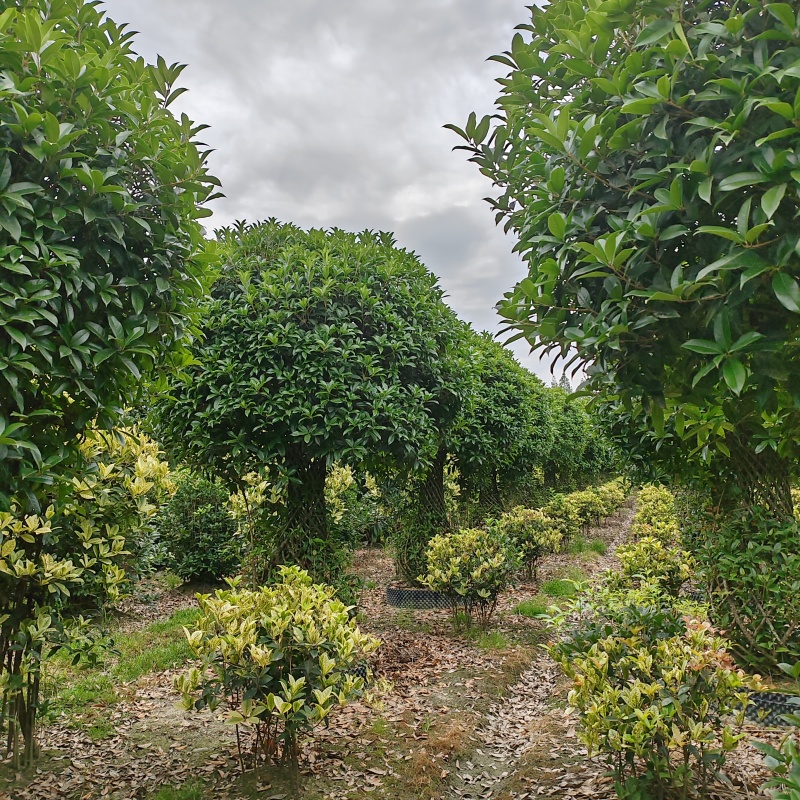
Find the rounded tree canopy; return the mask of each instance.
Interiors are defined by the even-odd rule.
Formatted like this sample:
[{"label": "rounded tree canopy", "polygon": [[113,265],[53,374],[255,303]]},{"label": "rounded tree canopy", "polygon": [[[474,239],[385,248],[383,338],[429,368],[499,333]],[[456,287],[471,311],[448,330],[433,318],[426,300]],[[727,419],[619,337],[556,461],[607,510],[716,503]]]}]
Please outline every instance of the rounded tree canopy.
[{"label": "rounded tree canopy", "polygon": [[452,435],[450,448],[458,460],[459,469],[466,481],[477,489],[488,482],[502,491],[515,481],[529,477],[535,466],[543,464],[553,444],[555,428],[547,391],[540,380],[517,362],[512,353],[485,333],[477,334],[467,328],[465,336],[470,368],[466,400]]},{"label": "rounded tree canopy", "polygon": [[179,344],[186,331],[195,297],[203,293],[204,268],[196,256],[204,238],[198,219],[207,213],[199,205],[210,198],[217,181],[206,172],[206,155],[194,141],[199,129],[185,116],[176,118],[167,106],[184,90],[174,88],[181,66],[149,65],[133,53],[130,34],[107,18],[93,3],[82,0],[15,0],[0,13],[0,498],[32,486],[74,448],[76,438],[89,422],[111,423],[119,406],[135,392],[143,373]]},{"label": "rounded tree canopy", "polygon": [[495,59],[512,70],[503,80],[498,119],[470,120],[461,134],[479,167],[503,189],[492,205],[516,236],[531,272],[501,304],[504,317],[537,347],[552,348],[589,366],[590,384],[620,404],[634,428],[646,419],[649,438],[680,448],[684,466],[712,461],[716,470],[742,466],[752,473],[787,470],[796,461],[800,410],[800,227],[797,223],[800,176],[800,30],[797,4],[684,0],[554,0],[543,8],[531,7],[531,24],[521,26],[509,51]]},{"label": "rounded tree canopy", "polygon": [[434,456],[442,433],[458,411],[459,382],[457,364],[459,325],[452,311],[444,304],[438,282],[413,253],[397,248],[390,233],[308,230],[273,220],[218,232],[226,267],[206,310],[203,339],[194,345],[195,362],[158,405],[158,425],[162,439],[184,458],[211,468],[234,484],[245,472],[270,464],[291,472],[313,463],[338,461],[376,466],[390,459],[412,467]]}]

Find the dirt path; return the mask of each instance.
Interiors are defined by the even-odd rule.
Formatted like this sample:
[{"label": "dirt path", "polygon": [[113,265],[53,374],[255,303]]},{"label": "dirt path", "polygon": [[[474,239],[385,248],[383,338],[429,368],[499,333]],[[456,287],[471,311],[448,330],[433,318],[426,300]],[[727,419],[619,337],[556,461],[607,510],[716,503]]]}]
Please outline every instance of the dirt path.
[{"label": "dirt path", "polygon": [[[501,700],[491,705],[476,732],[480,743],[470,761],[466,763],[467,771],[456,773],[453,785],[456,795],[463,798],[492,798],[515,784],[515,772],[520,761],[536,743],[543,721],[552,717],[556,700],[563,694],[564,679],[554,661],[543,650],[514,685],[508,689]],[[600,538],[609,546],[605,554],[594,561],[587,570],[591,576],[613,567],[616,562],[615,549],[626,539],[633,515],[633,504],[630,500],[621,511],[587,532],[588,539]],[[547,565],[545,572],[554,570],[561,558],[555,556]]]}]

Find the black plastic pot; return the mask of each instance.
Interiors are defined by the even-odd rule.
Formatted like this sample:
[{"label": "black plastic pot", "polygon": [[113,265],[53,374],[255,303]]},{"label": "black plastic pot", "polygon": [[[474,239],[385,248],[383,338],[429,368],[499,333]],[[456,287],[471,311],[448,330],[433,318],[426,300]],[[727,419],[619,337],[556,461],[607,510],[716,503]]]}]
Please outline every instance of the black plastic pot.
[{"label": "black plastic pot", "polygon": [[450,604],[446,595],[428,589],[416,588],[386,587],[386,598],[387,604],[394,607],[423,610],[432,609],[450,608]]},{"label": "black plastic pot", "polygon": [[751,720],[769,726],[784,726],[789,724],[781,717],[791,714],[800,714],[800,696],[778,692],[755,692],[750,694],[751,702],[746,711],[746,717]]}]

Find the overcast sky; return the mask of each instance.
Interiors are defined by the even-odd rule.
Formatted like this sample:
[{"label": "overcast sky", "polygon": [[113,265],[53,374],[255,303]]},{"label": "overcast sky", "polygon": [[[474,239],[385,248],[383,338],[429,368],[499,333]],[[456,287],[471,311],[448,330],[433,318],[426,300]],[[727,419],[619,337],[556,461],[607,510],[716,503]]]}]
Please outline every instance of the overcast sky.
[{"label": "overcast sky", "polygon": [[[447,122],[463,125],[472,110],[480,115],[492,111],[504,67],[486,58],[509,48],[515,25],[530,19],[523,0],[174,0],[106,0],[109,16],[139,31],[134,48],[151,61],[159,53],[169,62],[188,63],[181,83],[190,89],[174,106],[211,127],[203,137],[214,150],[211,170],[222,182],[226,198],[213,203],[212,228],[239,219],[254,221],[272,216],[304,226],[393,230],[400,245],[413,250],[438,277],[454,310],[477,328],[498,332],[500,324],[493,306],[525,272],[520,260],[510,252],[514,242],[497,228],[485,197],[493,188],[461,151],[452,151],[459,137],[442,127]],[[520,344],[514,350],[524,363],[549,381],[550,370]]]}]

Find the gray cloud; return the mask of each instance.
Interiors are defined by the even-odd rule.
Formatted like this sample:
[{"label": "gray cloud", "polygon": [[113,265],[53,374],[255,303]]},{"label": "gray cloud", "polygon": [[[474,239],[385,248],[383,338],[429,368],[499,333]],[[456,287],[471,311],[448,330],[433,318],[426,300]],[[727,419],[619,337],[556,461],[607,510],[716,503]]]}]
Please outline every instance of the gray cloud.
[{"label": "gray cloud", "polygon": [[[455,311],[478,328],[497,332],[500,322],[492,307],[525,270],[511,251],[514,242],[495,227],[491,211],[482,199],[492,187],[454,146],[458,137],[441,127],[448,122],[463,123],[470,111],[491,113],[503,67],[485,58],[509,48],[514,26],[527,18],[526,0],[254,0],[106,0],[109,15],[139,31],[135,47],[143,56],[189,63],[181,83],[191,89],[175,104],[197,121],[212,126],[203,136],[215,152],[210,165],[222,182],[226,198],[215,202],[212,226],[273,216],[305,225],[393,230],[401,246],[414,250],[439,277]],[[527,356],[526,346],[514,348],[529,367],[549,378],[549,366]]]}]

